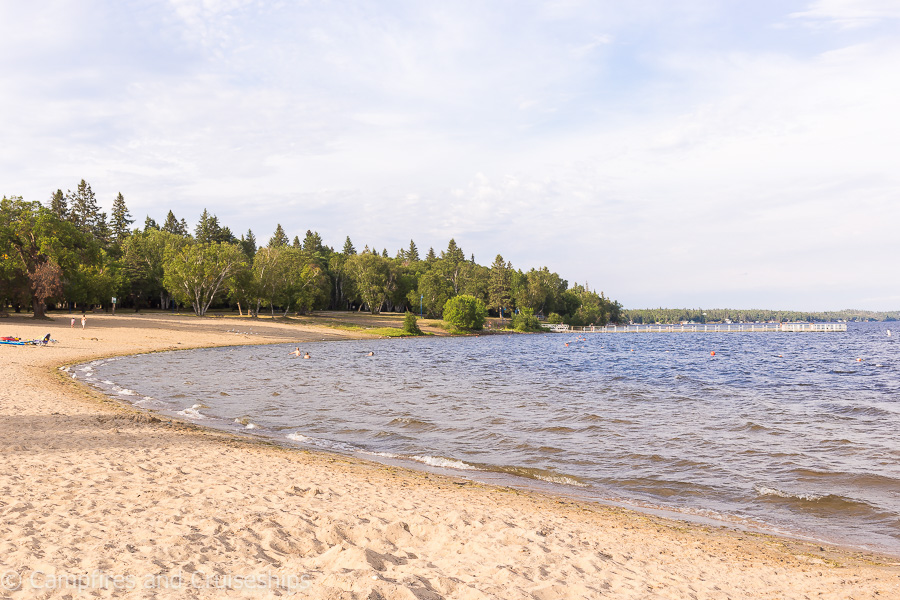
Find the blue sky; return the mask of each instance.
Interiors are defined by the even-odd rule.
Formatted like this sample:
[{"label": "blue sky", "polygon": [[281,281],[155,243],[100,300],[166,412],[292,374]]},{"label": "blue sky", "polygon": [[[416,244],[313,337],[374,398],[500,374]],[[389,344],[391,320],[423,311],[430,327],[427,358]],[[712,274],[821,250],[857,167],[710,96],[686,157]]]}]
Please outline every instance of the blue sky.
[{"label": "blue sky", "polygon": [[160,221],[170,209],[193,224],[206,207],[239,234],[250,228],[264,242],[280,222],[291,236],[317,229],[327,244],[340,248],[348,234],[358,248],[368,244],[394,252],[414,238],[421,251],[444,248],[451,237],[480,263],[490,264],[497,252],[522,269],[546,265],[571,282],[586,283],[631,307],[761,307],[795,309],[900,309],[900,170],[897,166],[900,131],[900,4],[893,0],[581,2],[251,2],[247,1],[85,2],[0,2],[0,193],[45,201],[56,188],[73,189],[85,177],[107,211],[120,191],[140,224],[148,214]]}]

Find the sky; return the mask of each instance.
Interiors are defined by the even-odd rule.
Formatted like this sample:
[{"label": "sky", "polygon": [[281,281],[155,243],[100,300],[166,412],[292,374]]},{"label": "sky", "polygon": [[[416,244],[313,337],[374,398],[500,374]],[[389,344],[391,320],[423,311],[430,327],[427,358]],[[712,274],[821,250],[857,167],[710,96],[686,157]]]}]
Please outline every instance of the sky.
[{"label": "sky", "polygon": [[659,307],[900,310],[900,3],[895,0],[490,1],[273,1],[220,0],[0,2],[0,194],[45,202],[56,189],[74,190],[83,177],[106,211],[120,191],[139,226],[148,215],[161,222],[169,210],[193,226],[205,207],[239,235],[250,229],[264,244],[279,222],[291,238],[312,229],[338,250],[348,235],[358,250],[368,245],[394,253],[414,240],[421,252],[444,249],[451,238],[480,264],[490,265],[498,253],[520,269],[545,267],[633,308]]}]

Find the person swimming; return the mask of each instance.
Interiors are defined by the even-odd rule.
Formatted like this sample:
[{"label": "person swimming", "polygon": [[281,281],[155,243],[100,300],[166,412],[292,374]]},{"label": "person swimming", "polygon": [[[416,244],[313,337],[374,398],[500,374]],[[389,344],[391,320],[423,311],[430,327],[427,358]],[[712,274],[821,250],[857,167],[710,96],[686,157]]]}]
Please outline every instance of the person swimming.
[{"label": "person swimming", "polygon": [[294,351],[290,352],[289,354],[297,356],[299,356],[302,354],[298,346]]},{"label": "person swimming", "polygon": [[372,351],[371,351],[366,355],[370,357],[373,356],[374,356],[374,352]]},{"label": "person swimming", "polygon": [[303,357],[305,359],[310,359],[311,357],[309,353],[307,351]]}]

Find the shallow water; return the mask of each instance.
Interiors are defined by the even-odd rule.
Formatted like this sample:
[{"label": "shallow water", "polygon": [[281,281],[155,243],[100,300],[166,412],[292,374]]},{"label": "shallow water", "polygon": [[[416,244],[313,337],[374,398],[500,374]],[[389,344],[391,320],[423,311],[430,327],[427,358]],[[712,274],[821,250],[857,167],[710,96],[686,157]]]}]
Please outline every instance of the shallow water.
[{"label": "shallow water", "polygon": [[289,356],[290,346],[250,346],[141,355],[72,367],[72,372],[107,392],[144,406],[213,426],[240,430],[290,443],[445,469],[468,476],[539,482],[563,494],[673,510],[825,541],[900,554],[900,387],[897,334],[887,336],[890,324],[851,324],[847,333],[643,333],[587,334],[583,341],[570,334],[307,343],[311,361]]}]

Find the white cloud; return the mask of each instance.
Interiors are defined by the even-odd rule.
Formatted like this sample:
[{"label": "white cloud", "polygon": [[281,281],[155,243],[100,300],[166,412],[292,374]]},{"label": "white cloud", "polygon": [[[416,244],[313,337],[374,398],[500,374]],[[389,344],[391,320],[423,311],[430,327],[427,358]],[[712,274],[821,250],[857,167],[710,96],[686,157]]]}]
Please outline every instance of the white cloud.
[{"label": "white cloud", "polygon": [[809,5],[806,10],[792,13],[790,17],[816,24],[830,24],[843,28],[857,28],[871,26],[882,22],[900,19],[900,5],[894,0],[817,0]]},{"label": "white cloud", "polygon": [[499,253],[522,269],[545,264],[570,280],[586,281],[629,306],[721,304],[832,308],[852,305],[891,308],[900,284],[887,277],[899,248],[890,223],[899,221],[894,144],[900,133],[894,109],[900,102],[900,42],[875,27],[849,27],[847,19],[894,19],[889,4],[819,2],[792,16],[797,23],[832,23],[842,28],[774,30],[769,26],[788,15],[747,9],[738,15],[713,2],[652,3],[626,8],[618,2],[560,2],[508,7],[478,3],[424,4],[195,2],[127,5],[97,1],[91,4],[0,5],[0,73],[13,93],[0,96],[0,159],[0,192],[42,200],[86,177],[107,207],[121,190],[140,223],[147,212],[160,220],[169,209],[192,222],[207,207],[237,232],[252,227],[262,242],[280,221],[293,237],[315,228],[330,245],[341,246],[345,236],[394,251],[414,238],[422,251],[444,248],[450,236],[483,264]]}]

